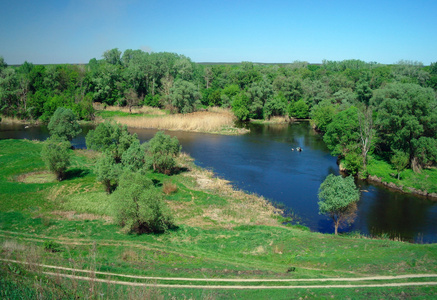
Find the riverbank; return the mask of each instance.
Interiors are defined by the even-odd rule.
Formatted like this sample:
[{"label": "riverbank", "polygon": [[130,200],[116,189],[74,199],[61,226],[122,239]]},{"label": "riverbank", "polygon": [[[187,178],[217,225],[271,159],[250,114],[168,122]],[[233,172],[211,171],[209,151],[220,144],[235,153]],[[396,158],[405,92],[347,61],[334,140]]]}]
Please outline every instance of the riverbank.
[{"label": "riverbank", "polygon": [[141,107],[132,109],[131,114],[127,108],[107,107],[103,108],[101,105],[97,105],[96,108],[97,121],[101,120],[110,119],[114,120],[119,123],[132,128],[140,128],[164,130],[175,131],[181,131],[198,132],[214,134],[233,135],[240,135],[249,132],[247,129],[235,127],[235,116],[229,109],[215,108],[211,108],[206,111],[202,111],[185,114],[170,114],[166,111],[158,108]]},{"label": "riverbank", "polygon": [[[85,150],[71,150],[72,164],[67,171],[67,179],[61,182],[50,180],[23,180],[26,174],[37,174],[46,170],[39,154],[43,143],[23,140],[0,140],[0,162],[2,166],[0,183],[0,258],[89,270],[90,272],[101,271],[130,275],[173,277],[230,279],[234,278],[299,279],[433,273],[437,273],[437,244],[418,245],[383,239],[372,239],[356,234],[337,236],[311,232],[300,226],[284,226],[278,211],[262,198],[234,190],[229,182],[215,177],[213,173],[195,166],[192,159],[184,154],[177,159],[181,172],[172,176],[148,172],[148,176],[162,192],[174,215],[177,228],[164,234],[128,235],[112,222],[110,202],[101,184],[97,182],[93,169],[96,153]],[[89,282],[82,291],[75,280],[45,276],[41,267],[0,262],[0,272],[3,286],[10,287],[21,281],[18,291],[38,284],[41,291],[72,293],[79,291],[83,297],[91,290],[106,294],[109,288],[119,291],[119,287]],[[155,292],[180,297],[194,292],[189,288],[182,290],[156,288]],[[437,291],[429,287],[412,287],[407,290],[412,295],[425,295]],[[300,296],[329,296],[327,290],[313,291],[300,291]],[[231,288],[224,292],[213,292],[214,296],[220,298],[232,295],[236,291]],[[355,290],[343,291],[338,296],[351,296],[356,294]],[[290,298],[295,292],[283,289],[281,296]],[[253,298],[252,293],[240,291],[240,298]],[[273,291],[264,291],[263,297],[278,295]],[[369,295],[380,295],[382,287],[373,290]],[[393,295],[398,297],[403,290],[398,289]],[[256,286],[260,284],[250,282],[246,285]],[[166,279],[154,280],[162,284]],[[101,274],[94,278],[107,278]],[[188,279],[186,284],[194,284]]]},{"label": "riverbank", "polygon": [[430,199],[437,200],[437,169],[423,169],[420,173],[416,173],[409,169],[402,171],[400,175],[400,179],[397,178],[397,171],[388,163],[380,159],[370,157],[367,170],[368,170],[368,181],[381,184],[391,189],[405,193],[409,193],[430,198]]}]

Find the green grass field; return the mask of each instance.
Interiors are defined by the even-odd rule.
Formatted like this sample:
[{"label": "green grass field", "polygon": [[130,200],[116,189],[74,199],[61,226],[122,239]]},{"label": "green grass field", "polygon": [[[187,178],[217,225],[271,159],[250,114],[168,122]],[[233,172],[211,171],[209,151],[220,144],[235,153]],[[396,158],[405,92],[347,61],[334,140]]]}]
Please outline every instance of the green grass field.
[{"label": "green grass field", "polygon": [[[236,290],[231,285],[263,286],[276,285],[306,285],[351,284],[333,281],[312,283],[262,283],[256,282],[236,283],[200,283],[210,285],[230,285],[227,289],[155,287],[134,287],[90,281],[79,284],[79,280],[43,274],[49,270],[32,264],[41,264],[128,275],[171,277],[182,277],[187,279],[177,284],[194,285],[199,283],[189,278],[239,279],[244,278],[269,279],[351,278],[381,275],[391,276],[407,274],[437,274],[437,244],[412,244],[384,239],[372,239],[359,235],[334,236],[311,232],[296,226],[284,226],[279,223],[281,219],[264,199],[233,190],[222,180],[213,177],[211,173],[196,167],[188,157],[180,158],[179,163],[183,168],[179,174],[170,176],[150,172],[146,175],[154,180],[157,189],[163,190],[163,186],[170,181],[177,188],[164,197],[174,214],[177,228],[162,234],[128,234],[112,222],[113,210],[110,197],[96,180],[92,167],[98,153],[84,150],[71,151],[72,161],[65,180],[57,183],[46,170],[39,154],[43,143],[23,140],[0,140],[0,258],[30,263],[0,262],[0,297],[8,299],[20,298],[33,299],[40,292],[48,298],[69,298],[114,299],[129,295],[130,299],[143,298],[245,299],[334,298],[377,298],[392,299],[413,297],[430,298],[437,292],[437,285],[390,287],[322,288]],[[157,284],[176,284],[171,279],[143,280],[113,276],[112,280]],[[405,283],[429,281],[437,282],[437,278],[431,279],[409,279],[383,280],[377,283]],[[105,279],[104,275],[94,274],[94,278]],[[64,274],[85,275],[65,271]],[[359,284],[366,284],[374,281],[360,281]]]}]

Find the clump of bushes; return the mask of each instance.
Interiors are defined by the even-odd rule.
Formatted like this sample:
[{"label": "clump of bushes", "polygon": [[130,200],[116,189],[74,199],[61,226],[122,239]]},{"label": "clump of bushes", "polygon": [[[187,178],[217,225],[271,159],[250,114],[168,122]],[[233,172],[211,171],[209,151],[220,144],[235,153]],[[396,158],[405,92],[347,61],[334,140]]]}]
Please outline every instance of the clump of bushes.
[{"label": "clump of bushes", "polygon": [[145,149],[148,156],[149,162],[154,171],[165,174],[169,175],[175,170],[176,164],[175,158],[180,154],[181,149],[181,145],[176,137],[171,137],[165,134],[161,130],[155,134],[155,136],[145,145]]},{"label": "clump of bushes", "polygon": [[115,210],[116,222],[123,227],[129,232],[142,233],[156,233],[163,232],[174,226],[169,208],[166,206],[161,193],[158,189],[154,187],[153,182],[140,173],[125,172],[120,179],[119,185],[112,195]]},{"label": "clump of bushes", "polygon": [[70,143],[64,139],[57,136],[52,136],[46,140],[42,148],[41,154],[42,158],[46,165],[49,170],[54,173],[59,181],[63,180],[65,177],[66,171],[70,163],[70,155],[69,151],[70,147]]}]

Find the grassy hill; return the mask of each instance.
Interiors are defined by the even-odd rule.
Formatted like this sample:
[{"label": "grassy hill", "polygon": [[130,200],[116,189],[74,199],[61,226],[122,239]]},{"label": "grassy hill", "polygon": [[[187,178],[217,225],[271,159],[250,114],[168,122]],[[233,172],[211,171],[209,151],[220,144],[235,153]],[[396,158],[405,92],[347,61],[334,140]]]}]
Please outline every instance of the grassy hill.
[{"label": "grassy hill", "polygon": [[[125,297],[136,298],[198,298],[215,299],[268,298],[283,299],[313,297],[331,298],[393,298],[412,297],[431,298],[437,291],[437,285],[411,286],[410,283],[437,282],[436,278],[402,278],[377,280],[378,284],[409,284],[409,286],[375,287],[363,286],[375,280],[358,280],[360,287],[342,288],[263,289],[269,286],[293,287],[311,285],[350,285],[354,282],[340,283],[333,279],[367,277],[376,275],[395,276],[406,274],[437,274],[437,244],[418,245],[384,239],[372,239],[359,235],[334,236],[311,232],[302,226],[284,226],[279,211],[262,198],[234,190],[227,181],[214,177],[211,172],[196,167],[189,156],[183,155],[178,160],[181,171],[177,175],[169,176],[150,172],[146,175],[154,180],[156,189],[161,190],[174,215],[177,228],[162,234],[129,234],[113,223],[113,210],[110,197],[96,180],[92,167],[98,153],[85,150],[71,150],[72,162],[65,181],[57,182],[46,170],[40,156],[42,143],[23,140],[0,140],[0,271],[0,297],[8,299],[22,297],[30,299],[42,294],[49,298],[85,298],[100,299]],[[272,282],[197,282],[195,278],[220,279],[272,279]],[[98,281],[108,279],[150,285],[138,287]],[[322,282],[282,282],[281,279],[330,279]],[[164,286],[168,284],[203,285],[198,288]],[[60,270],[40,265],[68,267],[77,270]],[[90,282],[64,275],[89,276]],[[212,289],[205,286],[218,284],[229,288]],[[154,277],[146,279],[126,277],[121,275]],[[236,284],[258,289],[236,289]],[[166,277],[185,279],[176,281]],[[103,272],[119,274],[111,276]]]}]

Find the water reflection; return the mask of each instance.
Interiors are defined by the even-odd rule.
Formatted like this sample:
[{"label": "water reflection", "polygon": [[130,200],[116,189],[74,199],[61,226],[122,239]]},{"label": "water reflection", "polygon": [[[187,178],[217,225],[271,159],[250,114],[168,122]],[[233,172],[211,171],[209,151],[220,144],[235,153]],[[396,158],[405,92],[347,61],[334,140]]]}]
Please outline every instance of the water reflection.
[{"label": "water reflection", "polygon": [[[235,186],[251,193],[259,194],[274,201],[282,202],[300,217],[302,223],[315,231],[333,233],[332,221],[325,216],[318,214],[317,195],[319,186],[328,174],[339,174],[336,158],[331,156],[321,136],[312,130],[308,122],[297,122],[289,125],[268,125],[250,124],[251,133],[241,136],[227,136],[181,132],[167,132],[179,139],[185,152],[189,153],[196,160],[196,164],[213,170],[218,175],[232,181]],[[339,232],[356,231],[370,235],[386,234],[406,240],[420,242],[437,242],[437,202],[391,191],[385,188],[360,181],[358,183],[362,192],[358,207],[358,215],[354,225],[343,229]],[[25,128],[23,124],[11,126],[0,124],[0,139],[11,138],[22,138],[44,140],[49,136],[45,126]],[[149,140],[157,130],[139,129],[132,129],[143,142]],[[85,135],[91,127],[83,127],[83,133],[72,142],[76,148],[85,148]],[[302,152],[292,151],[296,147],[304,148]]]}]

